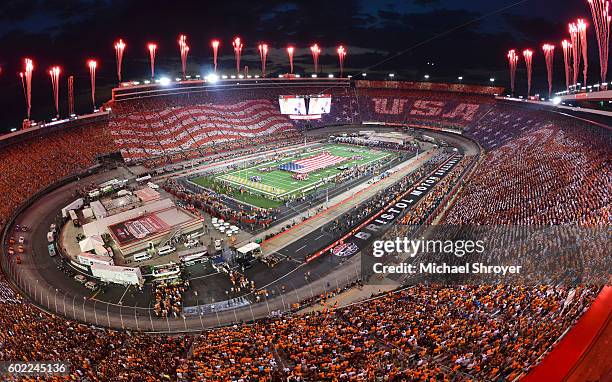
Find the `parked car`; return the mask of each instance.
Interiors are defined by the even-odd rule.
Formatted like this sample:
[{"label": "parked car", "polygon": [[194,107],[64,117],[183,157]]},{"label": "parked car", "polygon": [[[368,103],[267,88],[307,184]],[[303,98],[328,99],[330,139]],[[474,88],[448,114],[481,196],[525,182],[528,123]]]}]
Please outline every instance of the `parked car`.
[{"label": "parked car", "polygon": [[17,252],[20,253],[24,253],[25,251],[25,249],[23,245],[19,245],[17,248]]},{"label": "parked car", "polygon": [[8,255],[14,255],[15,253],[14,248],[11,246],[9,246],[8,249]]},{"label": "parked car", "polygon": [[80,274],[78,274],[74,276],[74,280],[82,284],[85,284],[87,281],[86,277]]},{"label": "parked car", "polygon": [[189,240],[183,245],[187,248],[190,248],[195,247],[199,245],[199,241],[197,240]]},{"label": "parked car", "polygon": [[20,257],[18,255],[16,258],[16,263],[18,264],[22,264],[22,261]]},{"label": "parked car", "polygon": [[98,284],[95,282],[93,281],[89,281],[84,284],[86,288],[91,290],[94,291],[98,289]]},{"label": "parked car", "polygon": [[25,240],[24,236],[20,236],[18,240],[19,244],[24,244]]}]

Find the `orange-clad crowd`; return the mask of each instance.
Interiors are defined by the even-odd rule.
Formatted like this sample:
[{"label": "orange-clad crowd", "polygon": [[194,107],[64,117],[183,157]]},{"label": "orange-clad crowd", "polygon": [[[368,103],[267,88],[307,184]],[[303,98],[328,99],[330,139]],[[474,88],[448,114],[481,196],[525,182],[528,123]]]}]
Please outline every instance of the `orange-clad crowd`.
[{"label": "orange-clad crowd", "polygon": [[415,286],[342,308],[329,307],[319,312],[270,318],[251,324],[244,324],[210,330],[195,336],[183,335],[172,336],[121,332],[93,328],[41,312],[15,294],[0,279],[0,343],[3,349],[0,360],[63,360],[71,363],[71,373],[64,380],[121,381],[370,381],[381,377],[389,381],[432,381],[511,380],[528,370],[591,303],[599,289],[592,287],[579,287],[572,290],[563,287],[477,286],[453,287]]},{"label": "orange-clad crowd", "polygon": [[106,129],[105,122],[80,127],[76,127],[55,131],[36,138],[23,140],[0,150],[0,216],[0,227],[4,225],[5,221],[18,206],[38,191],[66,177],[85,170],[93,165],[97,156],[117,151],[112,138]]}]

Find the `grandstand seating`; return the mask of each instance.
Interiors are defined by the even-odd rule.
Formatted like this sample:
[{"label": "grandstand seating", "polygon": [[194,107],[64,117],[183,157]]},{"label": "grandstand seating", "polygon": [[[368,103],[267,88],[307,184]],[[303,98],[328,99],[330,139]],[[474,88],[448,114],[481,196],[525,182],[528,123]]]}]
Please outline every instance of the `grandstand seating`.
[{"label": "grandstand seating", "polygon": [[612,155],[612,133],[601,129],[588,127],[576,122],[549,118],[546,127],[542,127],[544,122],[523,117],[524,124],[513,125],[511,132],[506,132],[494,140],[486,141],[493,145],[503,144],[505,138],[523,130],[526,132],[489,152],[473,178],[466,186],[455,206],[450,212],[446,221],[450,224],[526,224],[530,225],[555,224],[570,224],[595,225],[610,224],[610,208],[609,187],[612,181],[612,165],[609,159]]},{"label": "grandstand seating", "polygon": [[233,104],[208,104],[168,108],[115,116],[109,123],[111,132],[126,159],[138,159],[149,155],[158,156],[210,145],[215,146],[235,139],[260,137],[295,130],[287,117],[280,115],[270,100],[261,99],[238,102]]},{"label": "grandstand seating", "polygon": [[[568,302],[569,289],[549,286],[519,287],[500,286],[440,287],[416,287],[342,309],[263,320],[251,325],[238,325],[204,332],[197,337],[137,334],[95,329],[42,312],[13,292],[0,277],[0,360],[68,360],[73,364],[72,380],[144,381],[149,380],[259,380],[294,377],[309,380],[365,380],[384,375],[401,380],[511,380],[530,367],[590,304],[598,290],[593,287],[577,289],[575,298]],[[490,150],[444,220],[453,224],[568,224],[601,225],[610,223],[609,187],[611,180],[612,139],[609,131],[590,128],[583,123],[504,104],[495,104],[479,96],[424,95],[420,93],[399,94],[395,91],[361,91],[355,97],[345,92],[323,124],[339,122],[336,118],[401,123],[444,120],[464,127],[466,132]],[[228,151],[263,135],[255,144],[293,137],[295,124],[278,114],[274,99],[283,89],[270,89],[265,97],[258,90],[246,91],[240,102],[223,92],[198,96],[143,100],[113,106],[114,116],[108,125],[97,124],[51,132],[42,137],[9,146],[0,153],[0,227],[20,203],[48,185],[93,165],[96,156],[121,150],[128,160],[176,154],[182,150],[201,149],[208,153],[223,145]],[[439,114],[426,112],[433,104],[416,107],[422,115],[398,112],[403,100],[413,107],[420,100],[446,103]],[[388,101],[381,109],[398,113],[376,113],[376,96]],[[470,103],[478,104],[478,109],[457,106]],[[414,222],[422,221],[420,216],[409,216]],[[452,114],[452,110],[463,110],[462,114]],[[271,132],[283,132],[280,138]]]},{"label": "grandstand seating", "polygon": [[0,218],[0,227],[4,225],[5,221],[18,206],[38,191],[65,177],[75,174],[92,166],[97,156],[118,151],[104,123],[95,123],[89,125],[55,131],[39,137],[8,146],[0,152]]},{"label": "grandstand seating", "polygon": [[507,103],[500,102],[487,111],[483,117],[474,121],[466,127],[465,132],[481,144],[485,149],[492,149],[501,146],[507,141],[519,135],[532,130],[538,129],[552,124],[551,120],[559,120],[559,118],[551,118],[551,114]]},{"label": "grandstand seating", "polygon": [[434,123],[442,127],[462,127],[480,119],[493,105],[492,97],[460,95],[462,94],[421,92],[387,89],[359,89],[358,95],[359,99],[359,106],[362,121],[381,122],[396,124],[412,124],[419,125],[425,122]]}]

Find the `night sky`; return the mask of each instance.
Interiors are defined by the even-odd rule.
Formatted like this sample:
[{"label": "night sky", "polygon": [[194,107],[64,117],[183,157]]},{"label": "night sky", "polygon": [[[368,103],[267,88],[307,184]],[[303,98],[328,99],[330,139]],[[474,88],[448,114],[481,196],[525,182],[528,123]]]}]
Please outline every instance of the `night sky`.
[{"label": "night sky", "polygon": [[[229,74],[234,65],[231,39],[238,34],[244,41],[243,64],[249,66],[252,74],[258,74],[260,65],[256,47],[259,42],[266,42],[273,48],[268,57],[268,72],[278,74],[288,72],[288,61],[284,49],[289,43],[296,46],[296,73],[309,73],[313,65],[308,47],[315,41],[324,49],[320,61],[324,73],[337,72],[336,46],[341,43],[347,46],[346,73],[357,74],[367,70],[368,79],[394,72],[398,79],[419,80],[427,73],[432,81],[457,81],[458,76],[464,76],[463,83],[485,83],[494,76],[498,85],[508,86],[506,53],[509,48],[534,50],[534,92],[547,93],[546,74],[541,46],[543,42],[556,43],[555,66],[555,86],[559,91],[564,85],[562,50],[558,43],[568,35],[566,23],[581,16],[591,23],[587,0],[382,0],[312,0],[299,2],[268,0],[188,1],[130,0],[3,0],[0,4],[0,131],[19,126],[25,115],[25,106],[18,73],[22,69],[24,56],[35,61],[32,96],[33,119],[49,119],[53,113],[52,96],[48,67],[59,64],[63,69],[60,88],[60,113],[67,114],[67,75],[74,74],[77,113],[90,112],[87,58],[98,59],[97,98],[101,103],[110,97],[110,90],[117,82],[113,42],[121,37],[127,43],[123,68],[124,79],[143,80],[149,73],[146,43],[154,40],[158,45],[155,74],[176,77],[181,69],[176,36],[187,34],[189,43],[188,74],[206,75],[212,68],[211,38],[220,38],[220,70]],[[589,78],[598,80],[599,64],[594,31],[589,28]],[[526,76],[522,59],[517,76],[517,94],[526,93]]]}]

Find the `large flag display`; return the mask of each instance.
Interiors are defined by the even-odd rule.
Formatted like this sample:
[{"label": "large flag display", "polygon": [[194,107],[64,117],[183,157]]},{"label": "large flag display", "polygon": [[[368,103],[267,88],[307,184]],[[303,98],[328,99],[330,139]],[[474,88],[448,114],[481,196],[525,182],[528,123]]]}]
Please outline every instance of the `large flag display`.
[{"label": "large flag display", "polygon": [[347,157],[335,156],[327,152],[318,155],[287,163],[279,166],[279,170],[283,170],[298,173],[308,173],[335,165],[348,159]]}]

